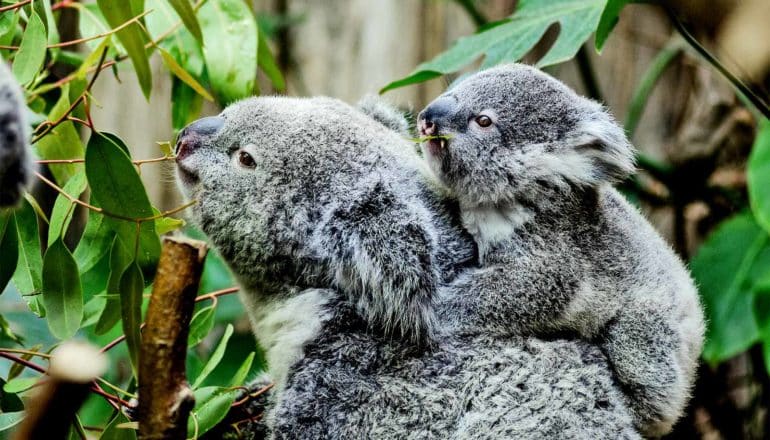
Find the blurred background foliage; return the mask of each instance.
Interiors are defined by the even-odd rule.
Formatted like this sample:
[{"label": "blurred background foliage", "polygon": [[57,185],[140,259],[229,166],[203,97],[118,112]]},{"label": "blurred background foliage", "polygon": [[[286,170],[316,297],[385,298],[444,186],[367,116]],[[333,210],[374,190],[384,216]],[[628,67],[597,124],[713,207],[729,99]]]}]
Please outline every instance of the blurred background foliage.
[{"label": "blurred background foliage", "polygon": [[[177,130],[202,115],[213,114],[229,102],[257,93],[326,94],[353,102],[367,92],[382,92],[409,112],[422,107],[452,81],[480,67],[521,60],[536,64],[580,91],[608,105],[639,149],[639,173],[623,184],[624,193],[640,207],[692,268],[709,318],[708,338],[692,405],[670,438],[763,438],[770,434],[770,131],[767,89],[770,81],[770,3],[766,0],[679,0],[636,3],[628,0],[331,0],[322,2],[309,0],[101,0],[95,1],[1,0],[0,5],[0,54],[24,88],[34,131],[32,140],[41,165],[36,185],[18,210],[2,212],[0,219],[0,327],[0,437],[11,431],[41,374],[21,365],[30,362],[45,369],[47,354],[63,339],[77,337],[106,348],[112,365],[100,385],[109,398],[94,394],[80,412],[72,438],[134,438],[134,430],[116,428],[127,420],[114,409],[132,398],[136,386],[132,367],[141,318],[157,263],[160,235],[181,229],[187,235],[203,237],[183,223],[184,209],[172,181],[172,139]],[[219,422],[236,400],[235,388],[264,368],[226,267],[213,251],[207,259],[198,305],[191,327],[188,373],[196,389],[198,434]]]}]

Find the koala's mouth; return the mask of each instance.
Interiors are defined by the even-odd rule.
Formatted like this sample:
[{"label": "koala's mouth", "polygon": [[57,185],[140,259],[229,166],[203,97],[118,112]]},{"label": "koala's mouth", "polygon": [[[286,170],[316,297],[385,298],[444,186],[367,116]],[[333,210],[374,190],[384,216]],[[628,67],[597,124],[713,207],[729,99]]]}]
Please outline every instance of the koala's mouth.
[{"label": "koala's mouth", "polygon": [[423,143],[428,153],[434,156],[439,156],[443,155],[446,151],[448,147],[451,136],[445,135],[436,135],[434,136],[424,136],[418,139],[418,142]]}]

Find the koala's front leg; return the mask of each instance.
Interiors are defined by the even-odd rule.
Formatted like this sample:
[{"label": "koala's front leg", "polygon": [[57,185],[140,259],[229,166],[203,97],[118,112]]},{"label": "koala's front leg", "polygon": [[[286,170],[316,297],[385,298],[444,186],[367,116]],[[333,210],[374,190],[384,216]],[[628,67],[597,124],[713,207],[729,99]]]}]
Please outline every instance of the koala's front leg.
[{"label": "koala's front leg", "polygon": [[636,427],[646,436],[658,437],[669,432],[682,413],[689,394],[689,378],[687,372],[691,367],[681,364],[688,359],[680,359],[683,342],[674,325],[670,325],[670,313],[665,306],[654,301],[647,301],[626,305],[607,326],[604,332],[603,349],[627,397],[629,406],[632,410]]},{"label": "koala's front leg", "polygon": [[327,261],[331,280],[356,306],[358,311],[370,325],[422,345],[431,339],[434,326],[433,303],[439,278],[434,262],[436,240],[429,214],[420,209],[419,203],[412,203],[383,184],[377,183],[330,208],[315,235],[316,248]]}]

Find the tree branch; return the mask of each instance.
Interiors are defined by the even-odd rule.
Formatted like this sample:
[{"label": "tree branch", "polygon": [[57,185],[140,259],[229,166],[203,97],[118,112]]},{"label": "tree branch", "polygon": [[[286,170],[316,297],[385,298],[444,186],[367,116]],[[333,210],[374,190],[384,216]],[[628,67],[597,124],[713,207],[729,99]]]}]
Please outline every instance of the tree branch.
[{"label": "tree branch", "polygon": [[146,316],[146,324],[142,337],[138,379],[139,385],[139,401],[138,414],[140,439],[187,438],[187,420],[194,403],[192,391],[187,382],[185,364],[190,321],[192,316],[199,283],[207,250],[204,242],[174,238],[165,238],[163,245],[152,293]]}]

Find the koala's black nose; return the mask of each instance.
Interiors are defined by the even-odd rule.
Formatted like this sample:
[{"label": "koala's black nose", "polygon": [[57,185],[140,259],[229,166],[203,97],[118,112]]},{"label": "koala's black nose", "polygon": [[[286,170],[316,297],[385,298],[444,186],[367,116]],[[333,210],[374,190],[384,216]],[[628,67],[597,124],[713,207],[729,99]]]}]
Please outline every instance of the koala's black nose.
[{"label": "koala's black nose", "polygon": [[421,134],[430,136],[438,134],[440,128],[446,126],[450,117],[455,113],[457,103],[455,99],[451,97],[445,96],[437,99],[427,106],[418,116],[418,123]]},{"label": "koala's black nose", "polygon": [[176,145],[176,156],[179,161],[191,153],[200,146],[205,137],[214,135],[221,129],[224,124],[225,120],[218,116],[202,118],[193,122],[187,126],[179,133]]}]

